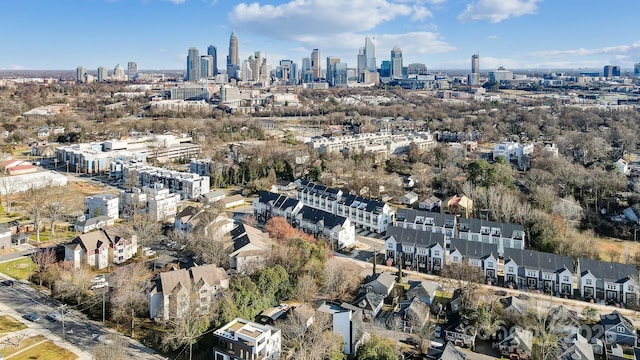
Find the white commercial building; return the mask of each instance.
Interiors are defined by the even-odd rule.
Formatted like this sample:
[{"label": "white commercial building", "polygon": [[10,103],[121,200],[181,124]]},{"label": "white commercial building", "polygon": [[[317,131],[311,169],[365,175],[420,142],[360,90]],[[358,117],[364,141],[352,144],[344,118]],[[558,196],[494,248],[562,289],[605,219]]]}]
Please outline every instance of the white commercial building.
[{"label": "white commercial building", "polygon": [[131,176],[138,177],[139,186],[154,186],[158,183],[163,184],[164,188],[168,189],[172,193],[180,194],[181,198],[196,199],[210,191],[210,180],[209,176],[203,176],[193,173],[179,172],[151,166],[141,163],[123,163],[123,175],[126,183]]},{"label": "white commercial building", "polygon": [[165,221],[169,220],[173,221],[177,212],[177,206],[180,201],[180,195],[176,193],[170,193],[169,189],[164,188],[162,184],[158,183],[151,187],[142,187],[147,196],[147,208],[149,217],[157,221]]}]

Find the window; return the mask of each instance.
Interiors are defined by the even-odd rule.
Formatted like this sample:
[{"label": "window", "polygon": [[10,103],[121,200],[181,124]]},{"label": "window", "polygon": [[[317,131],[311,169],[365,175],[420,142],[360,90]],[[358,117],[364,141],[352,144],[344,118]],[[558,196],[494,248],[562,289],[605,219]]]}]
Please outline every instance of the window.
[{"label": "window", "polygon": [[619,325],[616,327],[616,331],[619,333],[624,333],[625,331],[625,327],[621,325]]},{"label": "window", "polygon": [[508,272],[512,272],[510,273],[514,272],[514,268],[512,267],[508,267]]},{"label": "window", "polygon": [[454,262],[458,262],[459,261],[459,257],[457,256],[453,256],[453,260]]},{"label": "window", "polygon": [[586,285],[592,285],[592,280],[590,279],[586,279],[585,281]]},{"label": "window", "polygon": [[439,250],[434,250],[434,256],[439,256]]},{"label": "window", "polygon": [[493,266],[493,262],[487,262],[487,267],[488,267],[492,268]]},{"label": "window", "polygon": [[569,282],[569,276],[563,276],[563,282]]}]

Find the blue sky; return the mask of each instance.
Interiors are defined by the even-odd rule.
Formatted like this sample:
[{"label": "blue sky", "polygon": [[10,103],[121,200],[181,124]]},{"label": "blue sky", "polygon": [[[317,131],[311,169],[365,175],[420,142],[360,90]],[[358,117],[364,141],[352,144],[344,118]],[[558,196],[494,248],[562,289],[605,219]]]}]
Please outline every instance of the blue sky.
[{"label": "blue sky", "polygon": [[114,67],[118,63],[126,68],[127,61],[136,61],[140,69],[185,69],[187,49],[195,45],[203,55],[210,44],[217,46],[219,67],[224,69],[230,33],[235,30],[239,39],[240,59],[246,59],[255,51],[264,51],[273,67],[282,59],[291,59],[298,63],[315,48],[320,48],[322,60],[327,56],[338,56],[351,67],[355,67],[358,48],[364,46],[365,36],[375,37],[377,64],[390,57],[390,50],[397,44],[403,51],[404,63],[424,62],[430,70],[447,69],[469,69],[471,55],[479,51],[482,72],[502,66],[512,69],[559,68],[600,68],[608,63],[629,69],[640,60],[640,34],[637,30],[637,18],[640,11],[640,0],[275,0],[238,1],[224,0],[1,0],[0,69],[74,69],[78,64],[94,70],[99,66]]}]

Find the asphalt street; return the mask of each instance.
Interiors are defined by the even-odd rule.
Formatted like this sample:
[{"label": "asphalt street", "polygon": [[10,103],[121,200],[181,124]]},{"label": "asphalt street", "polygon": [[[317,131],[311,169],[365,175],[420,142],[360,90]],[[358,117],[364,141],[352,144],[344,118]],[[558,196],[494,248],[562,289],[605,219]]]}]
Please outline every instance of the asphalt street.
[{"label": "asphalt street", "polygon": [[[61,304],[47,295],[36,290],[27,284],[17,280],[13,285],[0,287],[0,304],[15,311],[20,317],[30,313],[36,313],[40,318],[39,322],[31,323],[29,327],[56,335],[89,354],[93,354],[100,343],[94,339],[94,334],[99,335],[111,334],[122,337],[127,345],[127,358],[152,359],[164,359],[151,349],[144,346],[138,342],[120,334],[94,321],[89,320],[85,315],[73,308],[69,308],[64,317],[64,333],[62,321],[47,320],[47,315],[53,313],[60,314]],[[101,296],[97,296],[95,301],[100,301]]]}]

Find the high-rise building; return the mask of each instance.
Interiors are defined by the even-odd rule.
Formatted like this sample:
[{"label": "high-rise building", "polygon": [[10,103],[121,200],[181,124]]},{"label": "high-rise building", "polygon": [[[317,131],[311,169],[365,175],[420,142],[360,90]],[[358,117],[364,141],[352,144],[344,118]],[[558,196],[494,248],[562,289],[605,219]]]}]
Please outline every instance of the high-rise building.
[{"label": "high-rise building", "polygon": [[634,76],[639,77],[640,77],[640,63],[636,63],[635,65],[634,63]]},{"label": "high-rise building", "polygon": [[395,46],[391,51],[391,77],[396,78],[401,78],[402,76],[402,70],[403,66],[402,57],[402,53],[401,49],[397,46]]},{"label": "high-rise building", "polygon": [[[339,58],[328,58],[327,59],[328,66],[327,71],[327,79],[330,86],[335,87],[346,87],[348,78],[347,68],[347,64],[339,62]],[[337,62],[329,61],[329,59],[335,60],[337,59]]]},{"label": "high-rise building", "polygon": [[615,77],[620,77],[621,75],[621,71],[620,66],[613,66],[612,69],[612,76]]},{"label": "high-rise building", "polygon": [[320,79],[322,76],[321,72],[320,53],[319,49],[313,49],[312,53],[311,54],[311,70],[313,74],[314,80]]},{"label": "high-rise building", "polygon": [[407,74],[408,76],[415,75],[427,75],[428,73],[426,65],[421,63],[412,63],[407,66]]},{"label": "high-rise building", "polygon": [[107,80],[108,76],[108,71],[106,67],[102,66],[99,66],[97,70],[97,81],[99,82],[103,82]]},{"label": "high-rise building", "polygon": [[363,47],[359,49],[359,52],[357,56],[357,71],[358,77],[360,80],[362,74],[366,71],[366,63],[365,48]]},{"label": "high-rise building", "polygon": [[214,76],[213,73],[213,60],[212,56],[208,55],[204,55],[200,56],[200,74],[201,78],[211,78]]},{"label": "high-rise building", "polygon": [[372,40],[368,37],[366,37],[365,42],[364,52],[366,63],[366,69],[369,71],[377,71],[377,66],[375,54],[375,46]]},{"label": "high-rise building", "polygon": [[277,69],[276,70],[276,77],[280,80],[284,81],[288,84],[292,85],[297,83],[298,76],[297,71],[297,64],[290,60],[281,60]]},{"label": "high-rise building", "polygon": [[118,63],[114,69],[113,74],[111,78],[114,81],[125,81],[128,79],[126,74],[124,70]]},{"label": "high-rise building", "polygon": [[389,60],[384,60],[381,62],[380,73],[380,77],[383,78],[387,78],[391,77],[391,64]]},{"label": "high-rise building", "polygon": [[80,82],[81,83],[85,81],[85,76],[87,72],[85,67],[79,66],[78,66],[76,70],[76,82]]},{"label": "high-rise building", "polygon": [[612,77],[613,75],[613,66],[611,65],[605,65],[603,69],[603,77],[608,78]]},{"label": "high-rise building", "polygon": [[313,82],[313,73],[311,69],[311,59],[310,57],[306,57],[301,59],[301,79],[303,83],[309,83]]},{"label": "high-rise building", "polygon": [[333,86],[333,78],[332,78],[334,73],[332,70],[332,65],[335,64],[340,63],[340,58],[336,57],[327,57],[326,60],[326,79],[330,86]]},{"label": "high-rise building", "polygon": [[218,71],[217,54],[217,49],[215,46],[211,45],[207,48],[207,55],[211,56],[212,58],[213,76],[218,75]]},{"label": "high-rise building", "polygon": [[229,54],[227,58],[227,71],[229,78],[236,78],[235,73],[239,68],[240,63],[239,56],[238,39],[235,33],[236,32],[232,32],[230,39],[229,46]]},{"label": "high-rise building", "polygon": [[479,58],[479,54],[473,54],[472,57],[471,69],[471,73],[480,73],[480,67]]},{"label": "high-rise building", "polygon": [[196,47],[191,47],[188,52],[187,61],[187,81],[196,81],[200,80],[201,76],[200,72],[201,68],[199,51]]},{"label": "high-rise building", "polygon": [[136,62],[128,62],[127,67],[127,75],[129,80],[134,80],[137,78],[138,72],[138,67]]},{"label": "high-rise building", "polygon": [[468,81],[469,85],[474,86],[478,86],[480,83],[480,73],[479,54],[474,54],[472,55],[471,64],[471,73],[469,76]]}]

